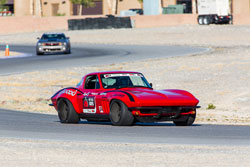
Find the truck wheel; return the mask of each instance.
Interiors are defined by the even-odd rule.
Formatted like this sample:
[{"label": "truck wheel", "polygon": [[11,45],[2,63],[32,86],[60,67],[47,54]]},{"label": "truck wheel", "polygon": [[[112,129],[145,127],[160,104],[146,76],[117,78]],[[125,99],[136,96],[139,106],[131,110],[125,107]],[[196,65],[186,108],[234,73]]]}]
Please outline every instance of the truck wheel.
[{"label": "truck wheel", "polygon": [[76,112],[73,106],[69,100],[65,99],[62,99],[58,101],[58,116],[60,120],[61,123],[78,123],[80,120],[79,116]]},{"label": "truck wheel", "polygon": [[198,23],[199,25],[203,25],[203,18],[204,17],[200,16],[198,18]]},{"label": "truck wheel", "polygon": [[209,17],[204,17],[203,20],[203,24],[205,25],[209,25],[210,23],[209,19],[207,18]]},{"label": "truck wheel", "polygon": [[194,123],[196,116],[196,114],[192,114],[194,115],[189,115],[187,119],[184,121],[173,121],[176,126],[190,126]]},{"label": "truck wheel", "polygon": [[111,103],[110,108],[110,112],[109,116],[112,124],[115,126],[131,126],[134,122],[134,117],[130,111],[129,111],[127,106],[122,102],[118,100],[113,100]]}]

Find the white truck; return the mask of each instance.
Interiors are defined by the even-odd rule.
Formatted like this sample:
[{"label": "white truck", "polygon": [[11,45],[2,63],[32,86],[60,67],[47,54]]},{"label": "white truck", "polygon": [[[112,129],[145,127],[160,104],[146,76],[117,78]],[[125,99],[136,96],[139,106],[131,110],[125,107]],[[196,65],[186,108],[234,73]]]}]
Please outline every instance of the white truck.
[{"label": "white truck", "polygon": [[215,23],[216,24],[222,23],[227,24],[232,23],[232,16],[230,13],[230,11],[229,0],[199,0],[197,1],[198,13],[198,23],[201,25],[207,25]]}]

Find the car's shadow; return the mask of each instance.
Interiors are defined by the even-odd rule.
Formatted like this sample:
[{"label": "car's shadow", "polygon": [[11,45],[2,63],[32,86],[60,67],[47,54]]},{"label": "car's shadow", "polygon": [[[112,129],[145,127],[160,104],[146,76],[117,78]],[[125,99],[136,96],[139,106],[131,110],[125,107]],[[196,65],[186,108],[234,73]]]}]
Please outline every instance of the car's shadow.
[{"label": "car's shadow", "polygon": [[[142,126],[176,126],[173,123],[169,122],[160,122],[150,123],[146,123],[137,122],[131,126],[139,126],[137,127]],[[112,125],[112,123],[110,122],[104,122],[88,121],[82,120],[78,123],[80,124],[93,125]],[[194,124],[191,126],[203,126],[200,124]],[[178,127],[182,127],[184,126],[180,126]]]}]

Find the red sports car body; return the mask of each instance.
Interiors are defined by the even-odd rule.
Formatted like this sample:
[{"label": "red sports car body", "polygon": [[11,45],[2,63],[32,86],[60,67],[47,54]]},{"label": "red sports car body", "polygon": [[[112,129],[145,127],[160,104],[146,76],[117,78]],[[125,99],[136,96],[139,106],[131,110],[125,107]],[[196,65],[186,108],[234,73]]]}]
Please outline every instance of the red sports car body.
[{"label": "red sports car body", "polygon": [[110,71],[108,72],[101,72],[91,73],[84,76],[77,86],[65,88],[60,90],[51,97],[52,105],[57,110],[59,118],[62,123],[78,123],[81,118],[90,121],[111,121],[113,125],[124,126],[131,125],[137,121],[144,122],[173,121],[176,126],[188,126],[193,124],[196,116],[196,109],[199,102],[191,93],[183,90],[154,90],[152,87],[141,73],[137,72],[123,71]]}]

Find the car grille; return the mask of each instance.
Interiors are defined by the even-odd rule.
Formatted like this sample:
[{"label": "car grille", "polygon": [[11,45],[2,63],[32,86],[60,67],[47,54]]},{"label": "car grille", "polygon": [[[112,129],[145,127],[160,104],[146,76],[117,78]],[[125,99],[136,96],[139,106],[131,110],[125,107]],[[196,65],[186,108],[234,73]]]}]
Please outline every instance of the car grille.
[{"label": "car grille", "polygon": [[45,46],[59,46],[61,44],[59,43],[45,43]]}]

